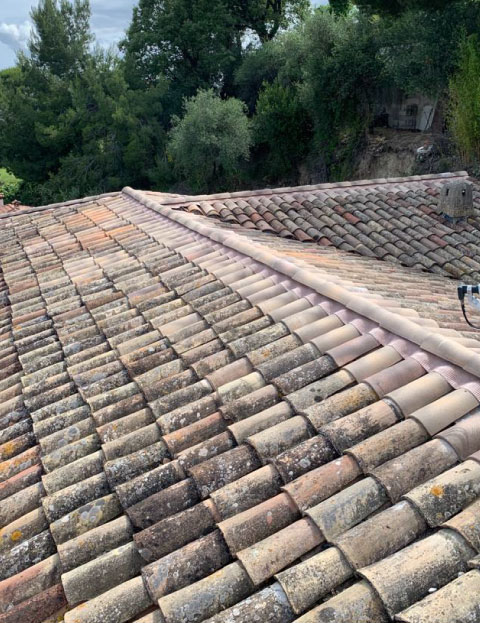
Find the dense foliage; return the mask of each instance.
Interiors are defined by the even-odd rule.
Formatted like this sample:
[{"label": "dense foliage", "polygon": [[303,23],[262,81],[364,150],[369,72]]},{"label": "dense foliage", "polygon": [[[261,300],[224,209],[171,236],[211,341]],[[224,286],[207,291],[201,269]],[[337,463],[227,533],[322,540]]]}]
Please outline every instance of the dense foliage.
[{"label": "dense foliage", "polygon": [[0,194],[3,194],[4,203],[8,204],[17,198],[20,187],[21,181],[13,175],[6,170],[7,169],[0,168]]},{"label": "dense foliage", "polygon": [[241,162],[248,159],[251,141],[249,121],[246,115],[246,107],[240,100],[233,98],[222,100],[210,89],[209,91],[199,91],[197,95],[185,101],[183,118],[174,117],[168,145],[168,152],[175,170],[188,180],[194,190],[227,188],[238,183],[238,173]]},{"label": "dense foliage", "polygon": [[89,27],[89,0],[41,0],[31,13],[34,27],[27,52],[19,55],[16,67],[0,72],[0,163],[23,181],[18,196],[25,203],[43,203],[117,189],[125,185],[166,190],[207,191],[347,178],[386,92],[395,89],[427,95],[439,101],[463,158],[472,162],[480,159],[480,55],[476,36],[480,27],[480,1],[472,0],[331,0],[330,7],[314,7],[305,0],[139,0],[118,53],[97,48]]},{"label": "dense foliage", "polygon": [[458,68],[450,82],[450,89],[452,105],[450,111],[450,122],[452,132],[460,149],[464,161],[471,163],[480,163],[480,44],[477,35],[472,35],[461,42]]}]

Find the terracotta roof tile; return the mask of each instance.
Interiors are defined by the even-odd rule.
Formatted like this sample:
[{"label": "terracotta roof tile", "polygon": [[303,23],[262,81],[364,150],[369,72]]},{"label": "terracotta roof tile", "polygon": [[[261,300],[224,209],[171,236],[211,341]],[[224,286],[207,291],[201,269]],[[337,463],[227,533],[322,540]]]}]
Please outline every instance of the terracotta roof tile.
[{"label": "terracotta roof tile", "polygon": [[[457,576],[479,552],[478,523],[480,426],[477,340],[460,335],[453,327],[464,328],[443,275],[423,274],[365,256],[390,243],[392,255],[439,252],[427,233],[437,228],[454,271],[475,267],[461,258],[476,229],[451,230],[422,207],[428,190],[438,191],[442,178],[345,184],[198,199],[126,192],[6,216],[9,227],[0,230],[0,558],[0,620],[36,622],[63,612],[65,623],[201,623],[251,623],[256,620],[317,623],[334,614],[340,622],[380,623],[393,614],[411,621],[443,605],[426,595],[432,586],[455,596]],[[306,239],[316,227],[357,249],[357,255],[322,248]],[[469,576],[462,613],[472,611],[479,602]],[[390,220],[395,209],[401,216],[385,236],[375,217]],[[194,212],[216,214],[216,221],[168,207],[196,205]],[[242,215],[250,219],[251,230],[233,225]],[[266,222],[275,230],[277,220],[281,236],[264,233]],[[399,596],[393,588],[400,581],[410,588]]]}]

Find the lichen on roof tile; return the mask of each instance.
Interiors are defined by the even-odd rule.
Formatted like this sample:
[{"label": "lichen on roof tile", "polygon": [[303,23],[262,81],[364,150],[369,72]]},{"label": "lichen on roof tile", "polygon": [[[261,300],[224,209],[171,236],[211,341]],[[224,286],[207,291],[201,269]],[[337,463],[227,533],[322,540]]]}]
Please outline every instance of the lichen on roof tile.
[{"label": "lichen on roof tile", "polygon": [[[399,620],[425,622],[460,592],[458,574],[472,566],[464,585],[468,595],[458,612],[470,614],[480,607],[474,561],[479,552],[480,446],[478,338],[465,327],[450,294],[456,288],[447,275],[476,275],[480,266],[464,254],[477,239],[471,222],[453,232],[434,211],[443,176],[420,179],[382,180],[194,198],[131,191],[0,215],[0,285],[0,621],[39,623],[62,612],[65,623],[251,623],[255,621],[318,623],[334,616],[341,622],[381,623],[398,614]],[[426,271],[399,265],[407,254]],[[332,248],[347,244],[352,252]]]}]

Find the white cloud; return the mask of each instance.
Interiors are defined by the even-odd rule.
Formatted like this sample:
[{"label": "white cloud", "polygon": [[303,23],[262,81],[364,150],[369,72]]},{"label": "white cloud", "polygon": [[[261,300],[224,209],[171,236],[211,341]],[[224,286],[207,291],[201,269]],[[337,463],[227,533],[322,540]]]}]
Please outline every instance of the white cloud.
[{"label": "white cloud", "polygon": [[15,51],[24,48],[28,40],[32,27],[30,21],[26,21],[20,24],[16,24],[1,22],[0,25],[0,41]]}]

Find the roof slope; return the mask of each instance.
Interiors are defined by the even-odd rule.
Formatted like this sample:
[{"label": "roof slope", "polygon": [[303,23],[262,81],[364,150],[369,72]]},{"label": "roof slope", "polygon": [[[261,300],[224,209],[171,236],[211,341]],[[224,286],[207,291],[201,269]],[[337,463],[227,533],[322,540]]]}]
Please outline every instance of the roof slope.
[{"label": "roof slope", "polygon": [[[27,211],[0,220],[0,622],[12,623],[62,620],[66,623],[174,623],[329,622],[381,623],[396,615],[400,621],[445,623],[478,615],[480,533],[480,358],[476,341],[421,317],[428,309],[412,310],[413,295],[400,305],[389,284],[376,291],[373,264],[349,276],[345,255],[287,241],[277,246],[256,235],[252,238],[161,205],[170,200],[126,189],[123,193]],[[364,288],[358,273],[371,273]]]},{"label": "roof slope", "polygon": [[294,239],[304,242],[315,241],[322,246],[331,246],[367,257],[374,257],[410,267],[476,283],[480,281],[480,261],[478,254],[480,239],[480,189],[474,184],[474,216],[456,225],[445,220],[438,212],[438,200],[441,188],[447,181],[469,179],[466,172],[445,174],[324,184],[312,186],[223,194],[193,198],[189,197],[164,199],[163,203],[174,208],[222,220],[228,224],[275,234],[283,238]]}]

